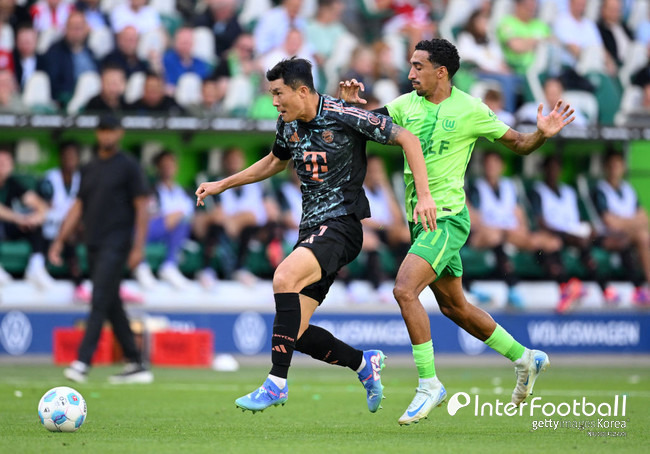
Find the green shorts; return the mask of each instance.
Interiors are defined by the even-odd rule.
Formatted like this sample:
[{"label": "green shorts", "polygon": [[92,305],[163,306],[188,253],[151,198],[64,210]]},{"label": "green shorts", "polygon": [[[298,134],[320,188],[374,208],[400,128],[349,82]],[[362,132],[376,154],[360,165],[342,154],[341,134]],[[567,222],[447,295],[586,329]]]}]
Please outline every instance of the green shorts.
[{"label": "green shorts", "polygon": [[446,275],[461,277],[463,273],[462,261],[459,252],[468,238],[470,230],[470,220],[468,210],[466,206],[457,214],[443,217],[437,219],[437,230],[425,232],[421,223],[416,224],[409,222],[412,245],[408,252],[423,258],[429,263],[437,275],[436,279]]}]

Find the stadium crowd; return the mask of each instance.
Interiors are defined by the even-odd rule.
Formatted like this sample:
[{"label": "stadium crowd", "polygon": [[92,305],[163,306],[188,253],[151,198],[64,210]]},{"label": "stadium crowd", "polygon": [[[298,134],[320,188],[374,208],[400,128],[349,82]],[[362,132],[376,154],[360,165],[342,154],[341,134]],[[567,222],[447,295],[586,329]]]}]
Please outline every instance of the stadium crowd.
[{"label": "stadium crowd", "polygon": [[[314,62],[314,79],[320,92],[336,95],[339,80],[354,78],[364,83],[369,104],[380,106],[411,89],[405,72],[410,51],[419,40],[441,36],[457,44],[463,65],[453,81],[460,88],[482,98],[507,125],[535,123],[537,102],[544,103],[545,114],[561,97],[577,109],[573,127],[646,124],[650,119],[650,7],[644,0],[503,0],[370,0],[351,2],[336,0],[204,0],[37,0],[0,0],[0,113],[113,113],[119,115],[180,115],[276,119],[264,77],[265,70],[286,57],[299,56]],[[515,287],[521,274],[513,263],[517,251],[535,256],[545,279],[557,280],[562,291],[557,310],[565,311],[583,295],[582,278],[599,282],[606,302],[614,305],[621,297],[602,272],[594,248],[620,256],[623,274],[635,284],[634,303],[650,304],[650,236],[647,218],[631,186],[622,180],[626,161],[614,150],[604,157],[602,179],[587,182],[588,190],[579,192],[559,181],[560,162],[554,157],[547,158],[538,182],[503,177],[503,161],[498,153],[483,154],[483,172],[467,184],[472,217],[471,248],[494,254],[494,276],[507,281],[509,303],[518,308],[522,300]],[[166,150],[144,164],[152,169],[151,217],[148,242],[165,244],[165,254],[155,276],[150,263],[142,262],[133,273],[144,289],[153,287],[159,278],[182,290],[194,276],[206,288],[212,288],[220,277],[251,285],[279,263],[295,240],[300,211],[300,192],[293,175],[269,185],[257,184],[226,193],[198,211],[187,191],[174,182],[179,163],[174,152]],[[28,239],[33,250],[24,277],[44,290],[53,284],[43,254],[78,189],[79,143],[60,143],[61,168],[50,170],[32,191],[13,176],[12,144],[0,146],[2,240]],[[366,187],[373,217],[365,222],[362,266],[345,272],[349,283],[353,277],[367,278],[382,299],[392,300],[389,282],[410,241],[398,197],[380,159],[370,157]],[[77,286],[77,299],[89,299],[73,244],[66,251],[67,271]],[[188,241],[202,245],[196,276],[181,272],[179,258]],[[221,168],[225,177],[244,168],[246,150],[235,147],[223,150]],[[575,249],[584,266],[578,272],[565,264],[566,248]],[[251,272],[248,265],[256,250],[268,266]],[[0,285],[12,277],[0,267]],[[352,299],[366,298],[350,284]]]}]

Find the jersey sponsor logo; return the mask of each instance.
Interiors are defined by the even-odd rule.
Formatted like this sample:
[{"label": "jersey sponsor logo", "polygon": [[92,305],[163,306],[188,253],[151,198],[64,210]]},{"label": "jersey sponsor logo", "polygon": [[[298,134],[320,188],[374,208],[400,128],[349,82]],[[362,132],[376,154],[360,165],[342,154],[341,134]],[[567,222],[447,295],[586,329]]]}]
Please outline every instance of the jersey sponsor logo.
[{"label": "jersey sponsor logo", "polygon": [[329,144],[332,143],[334,139],[334,135],[332,131],[330,130],[326,130],[322,132],[322,137],[325,142],[325,143]]},{"label": "jersey sponsor logo", "polygon": [[306,163],[305,168],[308,172],[312,172],[311,180],[321,182],[324,180],[320,176],[328,171],[327,161],[327,157],[326,152],[312,151],[305,151],[303,154],[303,161]]},{"label": "jersey sponsor logo", "polygon": [[451,119],[444,119],[442,122],[442,126],[445,131],[451,132],[455,130],[456,125],[456,121]]}]

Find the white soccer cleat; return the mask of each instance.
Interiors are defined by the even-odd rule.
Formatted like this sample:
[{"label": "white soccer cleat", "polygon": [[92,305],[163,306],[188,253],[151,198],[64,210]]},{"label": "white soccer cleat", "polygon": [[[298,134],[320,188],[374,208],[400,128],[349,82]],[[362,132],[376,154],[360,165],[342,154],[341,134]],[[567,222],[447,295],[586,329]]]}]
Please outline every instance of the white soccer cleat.
[{"label": "white soccer cleat", "polygon": [[446,399],[447,393],[444,387],[437,377],[434,377],[432,385],[426,386],[419,386],[416,390],[416,394],[411,403],[403,415],[399,418],[398,423],[401,425],[408,425],[412,423],[418,423],[421,419],[425,419],[433,408],[442,405]]},{"label": "white soccer cleat", "polygon": [[88,369],[87,365],[77,360],[75,360],[63,371],[64,377],[76,383],[86,383],[87,381]]},{"label": "white soccer cleat", "polygon": [[533,393],[534,384],[540,373],[545,371],[550,364],[548,356],[545,352],[538,350],[534,350],[526,349],[523,356],[519,360],[515,361],[515,370],[517,378],[517,382],[512,394],[512,403],[518,406],[527,398],[527,396]]}]

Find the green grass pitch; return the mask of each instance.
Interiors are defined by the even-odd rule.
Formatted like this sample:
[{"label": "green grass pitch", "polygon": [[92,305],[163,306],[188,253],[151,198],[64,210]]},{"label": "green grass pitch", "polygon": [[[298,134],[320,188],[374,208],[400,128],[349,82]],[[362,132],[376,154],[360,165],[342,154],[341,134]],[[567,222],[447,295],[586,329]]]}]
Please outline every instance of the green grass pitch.
[{"label": "green grass pitch", "polygon": [[[367,411],[364,391],[353,372],[334,366],[308,366],[301,363],[292,368],[290,378],[290,397],[286,406],[271,408],[255,415],[235,409],[234,399],[258,387],[267,373],[267,367],[245,367],[234,373],[220,373],[209,370],[154,369],[156,380],[153,385],[110,386],[105,380],[108,375],[117,371],[116,367],[94,369],[87,385],[72,385],[87,399],[88,419],[77,433],[50,433],[38,422],[37,405],[43,393],[51,387],[70,384],[63,379],[60,368],[47,365],[0,365],[0,453],[7,453],[183,453],[366,453],[498,453],[633,452],[646,452],[650,443],[650,370],[646,367],[584,367],[553,365],[537,382],[534,395],[556,404],[584,396],[593,403],[612,402],[614,394],[627,395],[627,416],[608,420],[625,420],[625,437],[589,436],[588,430],[564,428],[531,430],[533,418],[526,416],[475,416],[471,406],[462,409],[454,416],[449,415],[445,406],[433,410],[427,420],[408,427],[399,427],[397,420],[412,398],[417,375],[413,366],[391,366],[390,357],[383,375],[386,397],[382,409],[374,415]],[[514,371],[498,357],[490,367],[438,367],[438,373],[450,395],[460,391],[479,394],[481,402],[508,401],[514,382]],[[554,420],[597,420],[593,418],[554,416]]]}]

